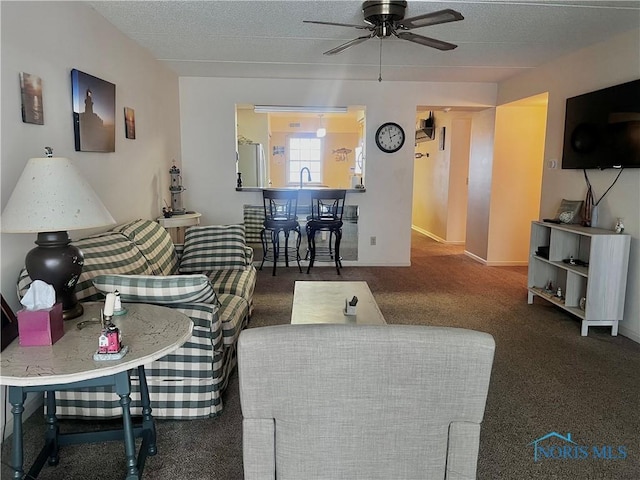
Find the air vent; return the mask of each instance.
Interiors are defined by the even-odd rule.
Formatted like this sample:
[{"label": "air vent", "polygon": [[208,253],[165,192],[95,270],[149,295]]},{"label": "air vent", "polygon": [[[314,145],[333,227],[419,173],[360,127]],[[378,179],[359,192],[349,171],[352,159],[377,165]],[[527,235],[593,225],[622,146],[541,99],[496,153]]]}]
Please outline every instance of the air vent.
[{"label": "air vent", "polygon": [[289,127],[292,128],[300,128],[300,125],[302,125],[298,122],[294,123],[289,123]]}]

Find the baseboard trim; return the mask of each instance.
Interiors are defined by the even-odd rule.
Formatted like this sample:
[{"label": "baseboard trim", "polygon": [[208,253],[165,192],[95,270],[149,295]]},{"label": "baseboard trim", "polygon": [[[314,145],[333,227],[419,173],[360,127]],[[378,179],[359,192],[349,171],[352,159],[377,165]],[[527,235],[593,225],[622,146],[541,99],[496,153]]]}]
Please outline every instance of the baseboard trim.
[{"label": "baseboard trim", "polygon": [[[343,267],[411,267],[411,262],[401,262],[381,263],[352,260],[342,260]],[[331,261],[317,261],[312,268],[330,268],[335,269],[335,264]],[[272,269],[273,263],[266,260],[263,267],[263,270],[268,270]],[[307,262],[301,264],[303,272],[306,272],[308,264]],[[297,269],[297,263],[290,261],[290,269],[294,268]],[[283,265],[278,264],[277,269],[287,268]],[[260,262],[257,262],[256,268],[260,267]]]},{"label": "baseboard trim", "polygon": [[484,259],[466,250],[465,249],[464,254],[467,256],[478,262],[484,264],[482,265],[487,265],[487,261]]},{"label": "baseboard trim", "polygon": [[619,323],[618,334],[624,336],[637,343],[640,343],[640,335],[630,330],[625,328]]},{"label": "baseboard trim", "polygon": [[485,263],[488,266],[503,267],[514,266],[528,266],[528,262],[526,261],[490,261]]},{"label": "baseboard trim", "polygon": [[415,231],[432,239],[440,243],[451,245],[465,245],[465,241],[448,241],[428,231],[414,225],[410,227]]},{"label": "baseboard trim", "polygon": [[464,254],[468,256],[474,260],[486,266],[496,267],[523,266],[528,266],[528,261],[488,261],[470,252],[465,250]]},{"label": "baseboard trim", "polygon": [[[34,394],[28,394],[25,403],[24,402],[23,422],[26,420],[43,406],[43,393],[36,393]],[[4,429],[4,436],[3,441],[9,438],[13,432],[13,416],[11,412],[11,408],[7,398],[5,398],[5,407],[6,423]]]},{"label": "baseboard trim", "polygon": [[[359,261],[348,261],[342,260],[343,267],[410,267],[412,263],[408,262],[400,262],[382,263]],[[335,266],[331,265],[322,265],[327,266],[335,269]],[[316,263],[313,268],[320,265]]]}]

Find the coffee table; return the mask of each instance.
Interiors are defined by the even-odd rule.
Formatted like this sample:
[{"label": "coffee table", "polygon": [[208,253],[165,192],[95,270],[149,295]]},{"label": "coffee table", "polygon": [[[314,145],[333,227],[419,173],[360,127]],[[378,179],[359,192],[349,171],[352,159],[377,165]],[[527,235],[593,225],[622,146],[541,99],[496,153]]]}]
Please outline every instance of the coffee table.
[{"label": "coffee table", "polygon": [[[84,303],[84,314],[77,319],[65,321],[65,335],[52,346],[21,347],[17,338],[0,355],[0,384],[9,386],[9,401],[12,406],[13,420],[13,437],[12,466],[14,479],[24,479],[23,462],[22,413],[26,392],[47,392],[47,405],[45,445],[25,478],[36,478],[46,461],[51,465],[58,465],[60,446],[118,440],[124,441],[127,469],[125,480],[139,480],[146,457],[157,453],[155,428],[144,369],[144,365],[160,358],[177,349],[191,337],[193,323],[187,316],[174,309],[154,305],[138,304],[124,304],[128,311],[126,315],[112,317],[123,335],[123,344],[130,346],[128,352],[121,360],[95,361],[93,355],[97,348],[101,327],[94,319],[98,318],[103,303]],[[60,434],[56,415],[55,391],[83,388],[92,386],[111,386],[121,398],[123,429],[83,433]],[[129,370],[138,369],[142,408],[142,427],[133,427],[130,410],[130,389]],[[135,437],[143,438],[137,458],[135,450]],[[88,321],[82,329],[77,329],[77,323]]]},{"label": "coffee table", "polygon": [[[295,281],[291,324],[315,324],[319,323],[385,325],[386,322],[366,282],[362,281]],[[344,315],[345,299],[350,299],[354,296],[358,297],[355,316]]]}]

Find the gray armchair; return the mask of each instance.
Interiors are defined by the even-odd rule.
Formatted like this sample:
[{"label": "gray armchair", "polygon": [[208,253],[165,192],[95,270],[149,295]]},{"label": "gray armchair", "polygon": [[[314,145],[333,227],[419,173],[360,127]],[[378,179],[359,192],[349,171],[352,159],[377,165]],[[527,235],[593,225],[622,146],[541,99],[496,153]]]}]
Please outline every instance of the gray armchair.
[{"label": "gray armchair", "polygon": [[476,474],[481,422],[483,418],[495,348],[494,340],[489,334],[463,329],[398,325],[380,326],[324,325],[285,325],[244,330],[239,337],[238,357],[241,404],[243,416],[243,453],[245,480],[382,479],[474,479]]}]

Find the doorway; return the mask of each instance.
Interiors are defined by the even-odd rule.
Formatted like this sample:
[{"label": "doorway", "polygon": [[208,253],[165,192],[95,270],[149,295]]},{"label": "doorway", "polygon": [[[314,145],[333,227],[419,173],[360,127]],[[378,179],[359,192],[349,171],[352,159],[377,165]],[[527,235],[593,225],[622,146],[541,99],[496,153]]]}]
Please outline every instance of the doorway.
[{"label": "doorway", "polygon": [[442,243],[460,245],[465,244],[467,208],[467,190],[470,150],[472,112],[448,108],[418,107],[416,117],[416,134],[412,210],[412,229]]},{"label": "doorway", "polygon": [[528,264],[530,222],[539,218],[547,113],[548,94],[544,93],[494,108],[457,108],[417,107],[416,122],[417,131],[424,124],[420,122],[433,111],[434,125],[433,137],[415,144],[412,223],[413,229],[442,243],[465,245],[465,254],[484,264],[499,266]]}]

